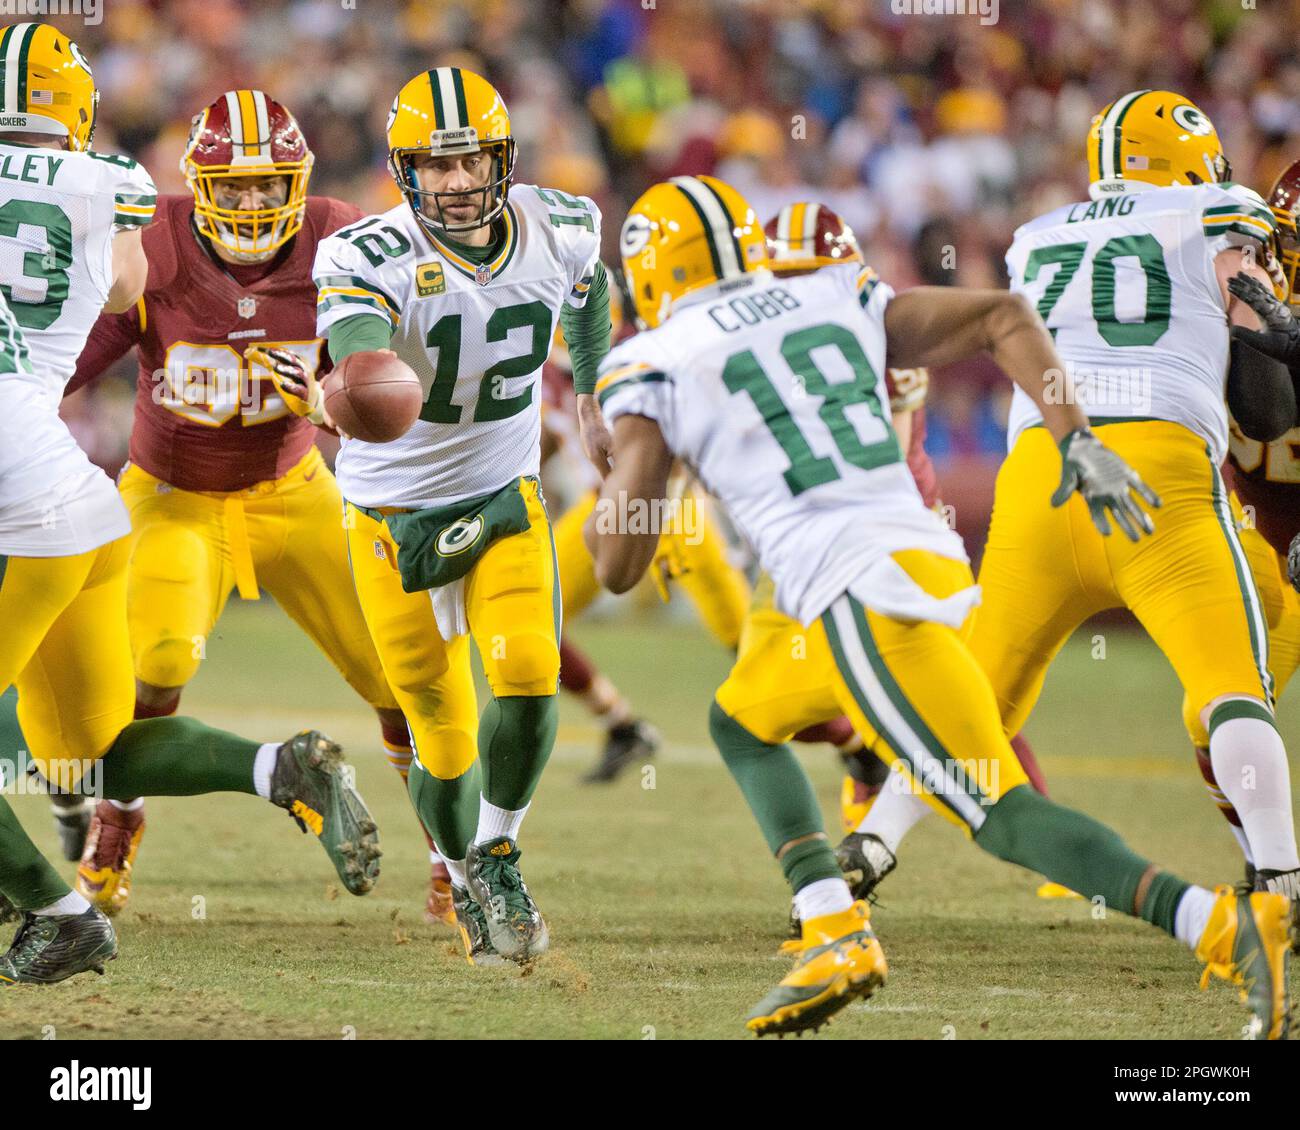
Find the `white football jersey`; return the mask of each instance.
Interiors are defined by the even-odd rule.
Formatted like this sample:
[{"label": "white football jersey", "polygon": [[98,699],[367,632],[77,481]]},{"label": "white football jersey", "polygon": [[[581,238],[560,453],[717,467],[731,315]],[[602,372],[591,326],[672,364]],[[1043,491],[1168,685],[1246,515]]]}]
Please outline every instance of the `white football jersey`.
[{"label": "white football jersey", "polygon": [[922,501],[893,429],[886,386],[884,313],[893,291],[860,266],[842,265],[779,281],[765,270],[684,297],[664,324],[621,343],[604,360],[597,389],[608,420],[630,413],[656,420],[669,448],[689,465],[705,487],[725,508],[775,584],[777,607],[808,625],[884,556],[905,549],[925,549],[965,562],[963,543]]},{"label": "white football jersey", "polygon": [[505,239],[493,261],[478,267],[444,243],[428,236],[406,203],[342,229],[320,243],[313,271],[318,290],[318,332],[325,337],[333,323],[360,313],[384,318],[394,331],[390,347],[419,375],[426,398],[420,418],[403,437],[383,445],[345,438],[335,469],[343,496],[361,506],[433,507],[494,491],[520,476],[539,473],[541,370],[549,352],[561,304],[582,307],[600,254],[600,213],[592,200],[523,184],[512,187],[503,216]]},{"label": "white football jersey", "polygon": [[110,479],[86,457],[57,413],[63,391],[112,286],[112,241],[117,229],[147,225],[155,209],[155,187],[145,169],[124,157],[0,144],[0,289],[26,344],[30,365],[0,377],[0,425],[4,454],[0,458],[0,553],[33,556],[60,556],[84,552],[130,532],[127,513]]},{"label": "white football jersey", "polygon": [[[1263,249],[1276,224],[1265,202],[1253,191],[1240,185],[1208,185],[1161,188],[1061,207],[1019,228],[1006,257],[1012,289],[1033,299],[1076,383],[1081,406],[1093,419],[1154,418],[1182,424],[1206,440],[1216,464],[1225,457],[1228,435],[1224,396],[1229,354],[1229,324],[1215,269],[1215,257],[1227,247]],[[1009,443],[1042,418],[1028,396],[1017,388],[1009,420]]]}]

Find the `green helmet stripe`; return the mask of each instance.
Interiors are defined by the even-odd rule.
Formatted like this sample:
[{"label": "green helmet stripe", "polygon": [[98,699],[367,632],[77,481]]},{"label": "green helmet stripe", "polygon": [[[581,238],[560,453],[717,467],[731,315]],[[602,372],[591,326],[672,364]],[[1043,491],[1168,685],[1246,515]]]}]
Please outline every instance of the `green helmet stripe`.
[{"label": "green helmet stripe", "polygon": [[469,119],[462,72],[459,67],[451,68],[451,73],[459,122],[462,127],[469,124]]},{"label": "green helmet stripe", "polygon": [[26,112],[28,108],[28,90],[27,81],[28,59],[31,43],[38,25],[33,23],[22,25],[22,38],[19,48],[17,63],[17,100],[16,111]]},{"label": "green helmet stripe", "polygon": [[710,223],[702,207],[697,202],[689,191],[679,184],[678,189],[688,201],[700,220],[705,235],[715,277],[719,279],[724,278],[718,249]]}]

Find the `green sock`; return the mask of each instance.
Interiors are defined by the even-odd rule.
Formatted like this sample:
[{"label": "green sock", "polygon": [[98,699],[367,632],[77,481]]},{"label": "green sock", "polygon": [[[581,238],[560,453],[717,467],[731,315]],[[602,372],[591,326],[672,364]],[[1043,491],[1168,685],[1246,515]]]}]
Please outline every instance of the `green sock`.
[{"label": "green sock", "polygon": [[[1028,787],[1020,785],[1006,793],[991,810],[974,839],[981,848],[1002,859],[1026,867],[1091,899],[1101,896],[1106,907],[1130,915],[1139,881],[1152,864],[1129,849],[1114,831],[1090,817],[1057,804]],[[1158,872],[1144,901],[1141,917],[1173,935],[1176,906],[1189,884],[1166,872]]]},{"label": "green sock", "polygon": [[70,893],[70,888],[42,855],[27,835],[4,796],[0,794],[0,891],[18,909],[33,910],[50,905]]},{"label": "green sock", "polygon": [[450,860],[463,860],[477,828],[479,798],[482,790],[482,773],[479,760],[475,760],[466,772],[455,779],[436,778],[421,765],[412,764],[408,777],[408,790],[413,804],[426,830],[436,843],[441,854]]},{"label": "green sock", "polygon": [[17,719],[18,694],[15,687],[11,686],[0,695],[0,763],[18,766],[21,761],[25,763],[28,748]]},{"label": "green sock", "polygon": [[558,727],[558,703],[556,695],[544,696],[507,696],[490,699],[481,717],[478,738],[479,760],[483,766],[483,795],[489,803],[503,809],[518,811],[529,803],[552,751]]},{"label": "green sock", "polygon": [[175,716],[134,721],[125,728],[92,772],[98,772],[102,795],[110,799],[127,800],[143,796],[179,796],[221,792],[238,792],[254,794],[253,763],[260,744],[208,726],[191,718]]},{"label": "green sock", "polygon": [[[820,808],[807,775],[788,746],[765,743],[732,718],[714,700],[709,715],[710,734],[758,822],[770,850],[775,853],[792,840],[819,834],[825,836]],[[780,858],[781,867],[794,892],[818,879],[838,877],[841,873],[828,840],[820,838],[794,845]]]}]

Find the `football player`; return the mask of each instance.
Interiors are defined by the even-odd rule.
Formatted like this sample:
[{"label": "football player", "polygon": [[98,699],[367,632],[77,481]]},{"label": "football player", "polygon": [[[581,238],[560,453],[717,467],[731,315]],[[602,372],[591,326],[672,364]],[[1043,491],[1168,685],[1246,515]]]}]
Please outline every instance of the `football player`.
[{"label": "football player", "polygon": [[[418,374],[427,396],[419,418],[403,437],[381,445],[345,437],[336,468],[346,507],[351,566],[360,602],[387,677],[411,727],[416,758],[410,777],[411,796],[451,871],[457,914],[470,963],[527,962],[546,951],[549,930],[519,871],[518,833],[555,740],[560,602],[552,534],[539,487],[541,373],[559,316],[569,346],[585,451],[606,470],[609,438],[593,393],[596,366],[609,344],[607,280],[599,259],[600,215],[592,200],[530,185],[514,185],[515,145],[505,102],[485,78],[458,67],[443,67],[418,74],[398,92],[388,119],[389,166],[404,202],[322,240],[313,271],[319,289],[318,325],[337,364],[353,354],[391,350]],[[492,693],[479,726],[470,669],[469,638],[473,636]]]},{"label": "football player", "polygon": [[[27,343],[9,337],[10,350],[30,352],[29,364],[0,382],[0,674],[0,688],[18,685],[17,717],[34,763],[53,786],[115,798],[238,790],[267,798],[316,834],[348,890],[363,895],[377,879],[379,851],[374,823],[342,768],[340,748],[313,730],[279,744],[258,744],[177,716],[133,722],[134,695],[126,603],[130,524],[126,509],[108,477],[89,462],[58,415],[59,400],[100,309],[121,313],[136,305],[148,273],[139,235],[154,213],[156,191],[146,171],[130,159],[90,152],[98,98],[90,68],[72,41],[48,24],[23,23],[0,31],[6,81],[0,85],[0,166],[12,175],[0,178],[0,256],[13,266],[5,296]],[[35,877],[23,890],[5,892],[26,917],[9,957],[11,968],[55,980],[47,961],[66,962],[106,942],[105,919],[80,894],[46,882],[25,845],[6,845],[6,868]]]},{"label": "football player", "polygon": [[994,686],[1007,733],[1018,733],[1033,708],[1050,662],[1078,625],[1098,611],[1128,606],[1169,660],[1183,686],[1195,743],[1206,748],[1213,777],[1237,815],[1264,889],[1300,896],[1300,878],[1286,753],[1273,716],[1274,681],[1268,663],[1268,622],[1218,469],[1228,450],[1226,395],[1229,367],[1277,364],[1230,345],[1230,326],[1258,327],[1258,315],[1228,288],[1239,270],[1272,288],[1265,264],[1277,221],[1258,193],[1227,181],[1229,167],[1213,124],[1190,100],[1168,91],[1134,91],[1119,98],[1094,118],[1089,132],[1090,201],[1061,207],[1019,228],[1007,258],[1012,289],[1033,299],[1073,372],[1102,436],[1150,482],[1167,503],[1151,540],[1101,539],[1068,510],[1046,512],[1037,504],[1056,455],[1034,405],[1018,389],[1010,415],[1010,454],[999,472],[991,527],[979,577],[984,599],[970,631],[970,647]]},{"label": "football player", "polygon": [[[761,228],[743,197],[713,177],[680,177],[653,187],[634,204],[620,234],[623,260],[644,332],[610,352],[596,388],[615,430],[616,462],[601,491],[608,504],[648,506],[664,498],[671,461],[681,457],[729,512],[776,583],[776,607],[792,620],[792,630],[769,647],[769,662],[782,670],[781,701],[772,705],[769,734],[842,709],[866,742],[923,784],[926,801],[968,831],[981,848],[1161,927],[1193,948],[1210,971],[1242,985],[1259,1035],[1286,1036],[1290,902],[1284,895],[1195,888],[1136,855],[1109,829],[1040,795],[1031,786],[1004,734],[993,690],[959,633],[979,597],[960,539],[922,502],[893,428],[880,375],[888,368],[936,367],[988,349],[1042,415],[1045,433],[1060,447],[1051,502],[1105,533],[1114,521],[1137,536],[1150,525],[1136,498],[1159,502],[1131,468],[1093,435],[1050,337],[1025,297],[1000,291],[919,288],[897,297],[869,271],[847,263],[781,281],[770,275]],[[887,969],[864,902],[855,903],[831,851],[809,782],[785,745],[764,740],[715,701],[710,716],[711,732],[795,892],[805,943],[792,971],[749,1015],[748,1027],[759,1034],[809,1028],[882,983]],[[607,523],[587,527],[599,578],[615,592],[635,584],[655,552],[654,540],[633,527]],[[1037,497],[1042,512],[1055,515],[1044,488]]]},{"label": "football player", "polygon": [[[1235,420],[1230,422],[1227,477],[1232,487],[1232,511],[1268,625],[1268,656],[1275,697],[1285,689],[1300,664],[1300,596],[1294,587],[1300,571],[1287,565],[1300,530],[1300,446],[1300,426],[1269,442],[1248,438]],[[1291,364],[1292,379],[1300,382],[1300,350],[1287,350],[1288,334],[1298,334],[1295,312],[1300,310],[1300,236],[1296,230],[1300,211],[1300,159],[1282,171],[1267,200],[1277,222],[1282,286],[1269,290],[1257,278],[1243,273],[1228,281],[1230,291],[1253,308],[1264,323],[1265,335],[1249,330],[1234,330],[1234,337]],[[1189,699],[1184,698],[1184,720],[1208,789],[1228,821],[1246,859],[1247,880],[1253,886],[1259,882],[1254,856],[1237,810],[1217,782],[1208,747],[1208,736]],[[1290,309],[1273,294],[1277,289],[1289,299]]]},{"label": "football player", "polygon": [[[315,334],[315,291],[310,268],[320,239],[362,216],[351,204],[307,194],[314,158],[292,113],[259,89],[228,90],[196,115],[180,165],[191,194],[160,197],[155,222],[142,233],[149,274],[145,293],[128,312],[100,316],[78,361],[72,389],[95,377],[130,349],[137,349],[139,364],[129,462],[118,487],[131,515],[133,541],[127,592],[139,719],[173,715],[232,590],[253,601],[264,587],[377,713],[388,758],[405,780],[411,758],[408,729],[381,669],[351,583],[338,487],[314,441],[311,400],[324,344]],[[77,889],[112,914],[125,906],[144,826],[143,800],[100,802],[78,872]],[[452,912],[445,869],[435,861],[426,915],[446,921]]]}]

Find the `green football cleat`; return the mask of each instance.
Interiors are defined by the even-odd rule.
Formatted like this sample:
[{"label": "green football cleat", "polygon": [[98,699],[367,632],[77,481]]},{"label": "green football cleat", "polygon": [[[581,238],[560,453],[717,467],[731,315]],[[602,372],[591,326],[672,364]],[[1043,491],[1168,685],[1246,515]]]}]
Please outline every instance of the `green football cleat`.
[{"label": "green football cleat", "polygon": [[542,955],[549,946],[549,934],[546,925],[521,876],[517,865],[521,852],[510,837],[498,837],[468,847],[466,862],[466,877],[470,894],[482,910],[491,942],[500,956],[522,963],[527,963]]},{"label": "green football cleat", "polygon": [[452,885],[452,897],[457,926],[465,946],[467,962],[475,966],[504,966],[508,962],[496,950],[492,944],[483,910],[474,900],[467,890]]},{"label": "green football cleat", "polygon": [[0,959],[0,986],[19,983],[53,984],[88,970],[103,974],[105,962],[117,957],[116,937],[110,920],[97,909],[91,907],[79,914],[57,915],[38,915],[26,913],[10,948]]},{"label": "green football cleat", "polygon": [[1281,894],[1263,892],[1240,893],[1227,885],[1215,888],[1216,901],[1194,954],[1206,965],[1199,985],[1203,991],[1213,975],[1237,987],[1240,999],[1250,1012],[1250,1021],[1243,1028],[1243,1038],[1279,1040],[1293,1036],[1287,982],[1289,956],[1295,940],[1296,919],[1291,901]]},{"label": "green football cleat", "polygon": [[75,862],[81,860],[95,807],[90,798],[74,794],[51,793],[52,810],[64,860]]},{"label": "green football cleat", "polygon": [[376,825],[352,781],[352,768],[343,763],[341,747],[317,731],[302,731],[280,746],[271,780],[271,802],[288,811],[303,831],[315,834],[333,864],[346,890],[360,896],[372,890],[379,875],[381,850]]}]

